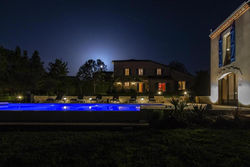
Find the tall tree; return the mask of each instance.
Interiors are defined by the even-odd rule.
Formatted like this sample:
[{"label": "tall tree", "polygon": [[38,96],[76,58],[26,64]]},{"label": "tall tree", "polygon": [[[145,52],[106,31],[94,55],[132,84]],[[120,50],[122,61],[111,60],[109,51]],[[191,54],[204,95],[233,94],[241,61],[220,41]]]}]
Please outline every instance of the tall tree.
[{"label": "tall tree", "polygon": [[195,82],[193,86],[193,89],[195,93],[195,95],[200,96],[209,96],[210,80],[210,75],[208,71],[206,71],[200,70],[202,71],[197,71],[196,74],[195,78]]},{"label": "tall tree", "polygon": [[53,90],[56,95],[61,96],[66,93],[66,86],[67,88],[66,79],[67,75],[69,71],[68,72],[67,62],[65,62],[59,59],[56,59],[55,62],[50,62],[49,65],[48,70],[48,74],[47,81],[49,81],[50,85],[48,85],[45,81],[46,87],[51,87],[55,88]]},{"label": "tall tree", "polygon": [[16,46],[15,51],[15,55],[20,57],[21,55],[21,48],[18,46]]},{"label": "tall tree", "polygon": [[88,60],[80,67],[78,72],[77,74],[77,78],[81,80],[89,80],[93,79],[94,72],[96,72],[97,68],[96,69],[96,64],[95,60],[91,59]]},{"label": "tall tree", "polygon": [[40,89],[42,79],[45,73],[45,70],[43,66],[43,61],[42,63],[41,59],[39,55],[39,52],[36,50],[35,50],[30,59],[30,80],[32,93],[33,91],[34,93]]},{"label": "tall tree", "polygon": [[48,69],[49,73],[49,75],[56,78],[57,77],[62,77],[67,76],[68,72],[69,74],[68,67],[68,63],[66,62],[64,62],[60,59],[56,59],[55,62],[50,62],[49,65]]},{"label": "tall tree", "polygon": [[107,69],[107,67],[104,62],[99,59],[96,60],[96,61],[92,59],[89,59],[80,67],[78,73],[77,72],[77,77],[79,80],[79,86],[81,90],[82,93],[83,91],[83,89],[82,85],[88,85],[88,88],[91,84],[93,88],[85,91],[84,92],[92,92],[88,90],[93,90],[94,95],[96,91],[96,82],[100,82],[101,81],[103,77],[102,72],[106,71]]}]

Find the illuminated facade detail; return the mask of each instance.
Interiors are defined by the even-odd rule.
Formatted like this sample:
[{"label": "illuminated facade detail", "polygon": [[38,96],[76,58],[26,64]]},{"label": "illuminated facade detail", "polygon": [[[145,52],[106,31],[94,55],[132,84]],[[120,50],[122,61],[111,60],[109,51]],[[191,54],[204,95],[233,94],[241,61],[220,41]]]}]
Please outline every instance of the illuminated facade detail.
[{"label": "illuminated facade detail", "polygon": [[249,2],[250,4],[250,1],[244,3],[229,16],[221,25],[210,34],[210,38],[213,39],[215,38],[230,26],[233,22],[239,18],[248,11],[249,11],[250,7]]},{"label": "illuminated facade detail", "polygon": [[226,33],[223,37],[223,53],[222,51],[223,55],[223,64],[224,66],[230,64],[231,62],[231,51],[230,53],[231,49],[231,39],[230,32]]},{"label": "illuminated facade detail", "polygon": [[184,81],[178,81],[178,90],[186,90],[186,82]]},{"label": "illuminated facade detail", "polygon": [[158,90],[164,92],[166,91],[166,83],[158,83]]},{"label": "illuminated facade detail", "polygon": [[129,82],[124,82],[124,86],[127,87],[131,86],[130,85]]},{"label": "illuminated facade detail", "polygon": [[210,70],[210,82],[211,86],[210,99],[212,103],[222,104],[229,105],[250,105],[250,42],[250,12],[249,8],[250,4],[250,0],[244,3],[228,18],[214,31],[210,34],[211,54],[210,59],[211,65]]},{"label": "illuminated facade detail", "polygon": [[[193,77],[189,74],[177,71],[173,69],[169,68],[169,66],[150,60],[139,60],[131,59],[129,60],[117,60],[113,61],[114,67],[114,71],[113,75],[115,82],[119,82],[123,84],[122,85],[114,84],[114,90],[118,92],[120,91],[124,91],[132,94],[136,92],[139,93],[148,93],[152,94],[157,95],[159,90],[163,94],[171,93],[172,94],[179,93],[177,86],[179,80],[185,81],[185,83],[190,83],[185,85],[185,88],[190,88],[193,82]],[[124,74],[130,74],[129,75]]]},{"label": "illuminated facade detail", "polygon": [[138,74],[139,76],[143,76],[143,68],[139,68],[138,70]]},{"label": "illuminated facade detail", "polygon": [[130,73],[130,69],[129,68],[125,68],[124,73],[125,76],[129,76]]},{"label": "illuminated facade detail", "polygon": [[158,76],[162,75],[162,69],[161,68],[157,68],[157,74]]}]

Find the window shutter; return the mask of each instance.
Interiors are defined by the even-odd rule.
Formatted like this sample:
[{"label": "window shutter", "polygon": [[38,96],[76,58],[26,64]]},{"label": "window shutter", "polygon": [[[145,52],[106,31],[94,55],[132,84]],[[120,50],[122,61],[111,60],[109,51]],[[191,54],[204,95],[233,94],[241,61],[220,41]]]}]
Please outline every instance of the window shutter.
[{"label": "window shutter", "polygon": [[145,83],[143,83],[143,92],[145,92]]},{"label": "window shutter", "polygon": [[230,36],[231,34],[231,62],[234,62],[235,60],[235,21],[232,25],[231,31]]},{"label": "window shutter", "polygon": [[223,40],[222,39],[222,35],[220,35],[219,44],[219,67],[222,67],[222,57],[223,53],[222,46]]},{"label": "window shutter", "polygon": [[136,70],[136,75],[139,76],[139,71],[137,67]]},{"label": "window shutter", "polygon": [[129,76],[131,76],[132,72],[130,67],[129,70]]},{"label": "window shutter", "polygon": [[123,76],[125,76],[125,68],[123,68]]}]

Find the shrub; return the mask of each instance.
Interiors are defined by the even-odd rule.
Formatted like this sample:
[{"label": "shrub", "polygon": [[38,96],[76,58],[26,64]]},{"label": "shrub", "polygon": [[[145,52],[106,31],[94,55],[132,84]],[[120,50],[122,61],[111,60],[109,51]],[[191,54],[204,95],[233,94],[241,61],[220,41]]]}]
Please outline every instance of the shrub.
[{"label": "shrub", "polygon": [[204,107],[201,105],[193,105],[193,110],[192,110],[198,117],[198,118],[202,119],[206,116],[207,112],[207,109],[205,105]]}]

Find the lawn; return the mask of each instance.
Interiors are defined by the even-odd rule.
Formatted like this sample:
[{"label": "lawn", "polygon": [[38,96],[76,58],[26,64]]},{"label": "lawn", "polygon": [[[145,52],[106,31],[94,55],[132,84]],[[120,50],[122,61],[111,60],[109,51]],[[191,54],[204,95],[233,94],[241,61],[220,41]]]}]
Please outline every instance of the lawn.
[{"label": "lawn", "polygon": [[250,131],[246,130],[222,130],[200,129],[173,129],[169,130],[148,130],[126,131],[92,131],[72,132],[66,131],[60,132],[56,131],[26,132],[0,132],[0,166],[110,166],[130,166],[134,167],[139,166],[174,166],[226,166],[250,166]]}]

